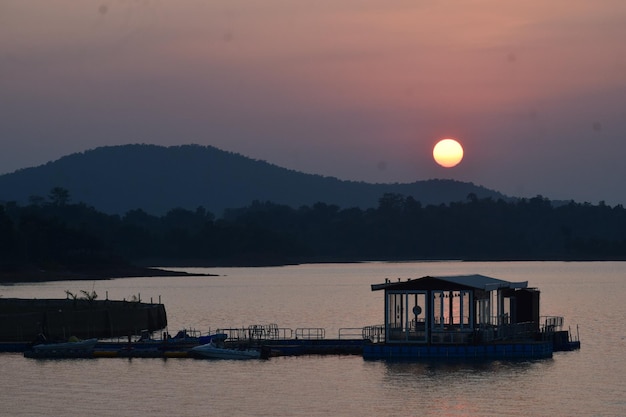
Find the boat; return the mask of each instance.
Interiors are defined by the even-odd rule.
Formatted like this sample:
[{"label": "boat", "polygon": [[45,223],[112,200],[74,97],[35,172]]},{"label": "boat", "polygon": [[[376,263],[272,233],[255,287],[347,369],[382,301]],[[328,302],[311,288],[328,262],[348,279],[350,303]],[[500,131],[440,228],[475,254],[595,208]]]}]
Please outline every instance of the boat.
[{"label": "boat", "polygon": [[371,285],[372,291],[384,291],[384,324],[366,328],[363,335],[371,341],[363,346],[363,359],[427,360],[432,359],[535,359],[550,358],[555,351],[580,349],[580,341],[563,328],[563,318],[559,316],[540,316],[540,290],[528,286],[528,282],[512,282],[476,274],[455,276],[427,276],[415,279],[395,280],[386,279],[384,283]]},{"label": "boat", "polygon": [[43,343],[34,345],[32,349],[36,351],[82,351],[93,350],[98,340],[97,338],[93,338],[84,340],[79,340],[75,338],[70,338],[67,342],[51,343]]},{"label": "boat", "polygon": [[244,359],[259,359],[262,353],[258,350],[250,348],[240,349],[226,347],[225,342],[227,335],[225,334],[217,334],[212,336],[211,340],[208,343],[194,347],[190,349],[190,354],[195,357],[217,359],[235,359],[239,360]]},{"label": "boat", "polygon": [[24,357],[43,358],[79,357],[92,357],[95,347],[98,342],[98,338],[92,338],[84,340],[80,340],[74,337],[72,337],[65,342],[47,342],[34,344],[31,349],[24,352]]}]

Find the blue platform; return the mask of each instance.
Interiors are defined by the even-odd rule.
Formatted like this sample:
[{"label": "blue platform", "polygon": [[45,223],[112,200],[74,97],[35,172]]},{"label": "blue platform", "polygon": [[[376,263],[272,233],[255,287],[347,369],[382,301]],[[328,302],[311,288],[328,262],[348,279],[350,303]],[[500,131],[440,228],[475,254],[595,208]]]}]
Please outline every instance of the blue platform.
[{"label": "blue platform", "polygon": [[469,360],[484,359],[540,359],[553,357],[553,344],[547,341],[545,342],[505,343],[478,345],[431,345],[399,344],[367,344],[363,346],[363,358],[367,360],[396,360],[465,359]]}]

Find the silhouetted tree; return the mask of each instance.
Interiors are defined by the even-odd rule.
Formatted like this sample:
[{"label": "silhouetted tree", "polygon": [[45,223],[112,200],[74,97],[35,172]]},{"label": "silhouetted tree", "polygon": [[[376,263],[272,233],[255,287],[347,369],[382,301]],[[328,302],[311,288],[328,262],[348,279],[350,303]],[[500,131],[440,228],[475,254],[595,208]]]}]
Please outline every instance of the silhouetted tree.
[{"label": "silhouetted tree", "polygon": [[49,198],[52,205],[59,206],[64,206],[68,203],[70,199],[70,195],[68,190],[64,188],[60,187],[55,187],[50,191]]},{"label": "silhouetted tree", "polygon": [[568,203],[556,206],[541,196],[515,201],[469,198],[464,202],[425,206],[413,198],[395,194],[385,194],[379,199],[379,207],[365,210],[358,208],[342,209],[338,206],[321,202],[295,209],[285,205],[256,201],[245,207],[229,210],[218,220],[201,206],[194,211],[176,208],[159,217],[139,209],[130,211],[123,216],[107,215],[83,204],[47,204],[22,207],[10,202],[0,206],[0,265],[28,264],[48,268],[96,268],[128,260],[159,263],[253,265],[281,264],[295,262],[330,261],[440,259],[496,260],[539,259],[626,259],[626,210],[621,206]]},{"label": "silhouetted tree", "polygon": [[13,221],[11,219],[5,212],[4,206],[0,205],[0,268],[7,268],[18,263],[18,259],[16,259],[16,252],[17,244],[16,233]]}]

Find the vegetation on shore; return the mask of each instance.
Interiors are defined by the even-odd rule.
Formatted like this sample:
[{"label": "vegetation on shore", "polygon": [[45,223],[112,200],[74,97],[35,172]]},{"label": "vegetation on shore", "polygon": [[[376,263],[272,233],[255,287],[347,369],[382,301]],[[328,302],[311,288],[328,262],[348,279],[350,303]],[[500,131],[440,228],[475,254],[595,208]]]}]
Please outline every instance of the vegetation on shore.
[{"label": "vegetation on shore", "polygon": [[54,188],[47,199],[33,199],[27,207],[8,202],[0,206],[0,279],[5,281],[57,279],[90,279],[126,276],[159,275],[159,270],[147,269],[136,265],[187,266],[281,265],[293,263],[380,260],[425,260],[448,259],[479,260],[626,260],[626,210],[621,206],[612,207],[602,204],[574,203],[556,205],[541,196],[513,201],[482,199],[470,194],[465,202],[424,206],[413,198],[395,194],[385,194],[379,200],[378,207],[364,210],[359,208],[341,209],[337,206],[321,203],[297,208],[265,202],[254,202],[246,207],[227,210],[220,220],[201,206],[194,211],[174,208],[161,217],[150,215],[140,209],[129,211],[123,216],[105,214],[82,203],[71,204],[68,190]]}]

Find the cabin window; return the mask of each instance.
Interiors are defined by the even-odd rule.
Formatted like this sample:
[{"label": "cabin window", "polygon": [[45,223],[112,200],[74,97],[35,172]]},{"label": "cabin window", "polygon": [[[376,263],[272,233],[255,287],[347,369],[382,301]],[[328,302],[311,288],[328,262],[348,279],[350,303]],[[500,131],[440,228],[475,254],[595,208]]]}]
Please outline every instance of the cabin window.
[{"label": "cabin window", "polygon": [[419,342],[426,342],[427,338],[426,319],[428,313],[428,309],[426,304],[427,296],[425,291],[411,291],[409,292],[388,292],[386,302],[386,331],[388,341],[393,341],[404,342],[408,341]]},{"label": "cabin window", "polygon": [[444,301],[445,297],[444,291],[433,291],[433,327],[436,328],[443,329],[445,324],[446,318],[445,312],[446,310]]},{"label": "cabin window", "polygon": [[458,305],[459,323],[461,328],[471,327],[471,318],[470,309],[471,311],[470,291],[463,290],[456,293],[458,293],[455,299],[458,300]]},{"label": "cabin window", "polygon": [[486,292],[485,296],[477,301],[478,323],[482,325],[490,325],[494,326],[511,324],[514,319],[513,314],[513,310],[514,300],[509,296],[505,296],[502,290]]},{"label": "cabin window", "polygon": [[443,329],[447,326],[454,326],[459,328],[463,328],[471,326],[471,310],[470,291],[462,290],[456,291],[433,291],[433,327]]},{"label": "cabin window", "polygon": [[490,298],[488,297],[486,298],[482,298],[477,300],[478,322],[481,325],[487,325],[491,324],[491,307]]}]

